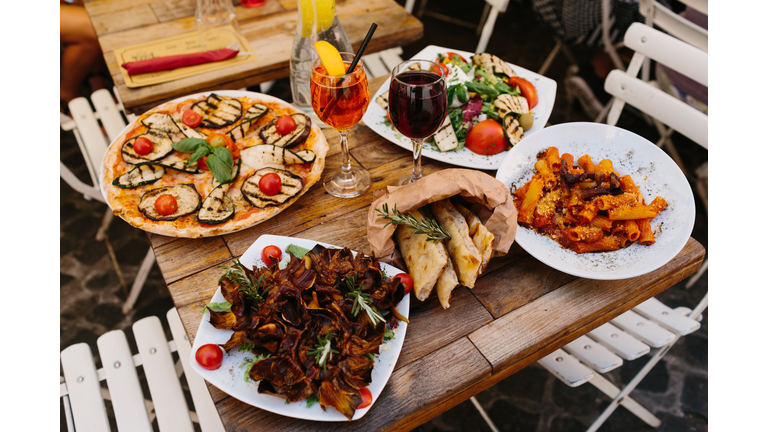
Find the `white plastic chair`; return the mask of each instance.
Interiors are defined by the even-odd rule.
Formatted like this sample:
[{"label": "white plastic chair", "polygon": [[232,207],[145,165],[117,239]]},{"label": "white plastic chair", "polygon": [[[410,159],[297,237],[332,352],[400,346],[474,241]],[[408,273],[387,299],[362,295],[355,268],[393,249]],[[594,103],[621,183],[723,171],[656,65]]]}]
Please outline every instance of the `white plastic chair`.
[{"label": "white plastic chair", "polygon": [[[224,428],[204,381],[189,365],[191,346],[182,325],[177,311],[173,307],[166,315],[174,340],[167,341],[159,317],[151,316],[137,321],[132,327],[139,353],[132,356],[125,333],[121,330],[110,331],[98,338],[97,343],[102,368],[97,369],[90,347],[84,343],[75,344],[61,351],[61,363],[64,376],[60,378],[60,395],[69,432],[110,431],[110,424],[104,400],[110,400],[116,424],[120,431],[152,431],[155,418],[160,431],[194,431],[193,422],[199,423],[202,432],[223,432]],[[195,410],[189,410],[179,379],[184,373]],[[146,400],[143,394],[137,369],[140,365],[143,369],[152,400]],[[172,352],[178,352],[178,361],[174,363]],[[106,389],[100,385],[102,381],[106,381]]]},{"label": "white plastic chair", "polygon": [[[127,124],[121,115],[122,108],[120,102],[116,103],[107,89],[100,89],[91,94],[91,101],[97,112],[94,112],[85,96],[74,99],[68,104],[71,116],[60,114],[60,123],[63,130],[73,131],[86,164],[92,184],[88,185],[81,180],[60,160],[60,177],[71,187],[84,195],[87,200],[93,199],[105,203],[105,199],[100,191],[98,178],[100,165],[109,143],[119,135]],[[122,311],[125,315],[131,311],[139,295],[154,262],[154,255],[150,246],[125,301]],[[111,210],[107,208],[96,237],[97,241],[104,241],[108,248],[109,254],[119,278],[125,289],[125,282],[107,237],[106,232],[113,218]],[[133,114],[125,114],[130,121],[136,118]]]}]

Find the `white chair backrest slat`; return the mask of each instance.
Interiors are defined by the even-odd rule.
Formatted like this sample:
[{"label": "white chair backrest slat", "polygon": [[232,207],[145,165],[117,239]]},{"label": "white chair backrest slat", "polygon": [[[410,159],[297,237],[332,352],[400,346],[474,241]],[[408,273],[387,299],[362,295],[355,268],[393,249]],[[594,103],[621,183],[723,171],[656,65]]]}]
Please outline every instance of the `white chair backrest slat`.
[{"label": "white chair backrest slat", "polygon": [[99,167],[109,144],[106,139],[100,128],[96,118],[87,99],[83,97],[79,97],[70,101],[68,105],[74,121],[76,125],[77,132],[80,136],[78,143],[89,171],[93,185],[98,186],[98,179]]},{"label": "white chair backrest slat", "polygon": [[391,49],[385,50],[380,53],[380,57],[382,61],[388,70],[387,74],[391,73],[394,68],[398,65],[404,61],[401,56],[402,52],[402,47],[397,47]]},{"label": "white chair backrest slat", "polygon": [[172,335],[181,361],[198,418],[200,426],[203,432],[224,432],[224,427],[205,383],[198,373],[194,371],[190,365],[189,361],[191,353],[191,346],[176,309],[173,308],[168,311],[166,316],[169,323]]},{"label": "white chair backrest slat", "polygon": [[608,372],[621,366],[623,363],[622,359],[594,340],[586,336],[582,336],[566,345],[563,349],[578,359],[583,363],[594,370],[602,374]]},{"label": "white chair backrest slat", "polygon": [[646,344],[642,342],[610,323],[606,323],[587,334],[592,338],[625,360],[631,361],[650,353],[650,347]]},{"label": "white chair backrest slat", "polygon": [[97,341],[99,353],[111,398],[116,421],[119,430],[142,431],[150,432],[153,430],[146,407],[140,383],[125,333],[119,329],[100,336]]},{"label": "white chair backrest slat", "polygon": [[78,432],[93,432],[110,431],[110,426],[91,349],[86,343],[80,343],[68,347],[62,351],[60,357],[64,376],[67,386],[68,396],[75,427]]},{"label": "white chair backrest slat", "polygon": [[151,396],[156,408],[158,425],[161,431],[193,431],[194,429],[180,383],[176,376],[174,363],[159,317],[151,316],[135,322],[132,327],[143,365]]},{"label": "white chair backrest slat", "polygon": [[588,368],[582,364],[576,359],[560,348],[537,362],[567,385],[571,387],[576,387],[589,381],[594,377],[594,373]]},{"label": "white chair backrest slat", "polygon": [[678,99],[662,91],[639,79],[634,78],[619,70],[614,70],[609,73],[604,86],[606,91],[617,99],[609,112],[606,122],[610,125],[616,125],[623,106],[617,101],[623,101],[637,108],[684,135],[705,148],[708,148],[708,119],[707,115]]},{"label": "white chair backrest slat", "polygon": [[[708,53],[692,46],[676,38],[639,23],[633,23],[625,34],[624,42],[627,47],[656,61],[686,76],[703,85],[708,86]],[[637,76],[632,71],[628,70],[628,75]]]},{"label": "white chair backrest slat", "polygon": [[377,52],[373,54],[367,55],[362,57],[364,66],[366,68],[366,72],[369,78],[374,78],[378,77],[383,76],[391,72],[386,66]]},{"label": "white chair backrest slat", "polygon": [[638,339],[654,348],[659,348],[669,344],[676,340],[676,336],[671,332],[663,328],[657,324],[644,318],[638,314],[630,310],[611,321],[611,322]]},{"label": "white chair backrest slat", "polygon": [[[641,0],[639,9],[642,15],[646,16],[646,22],[647,26],[656,25],[668,33],[708,53],[708,31],[677,14],[660,3],[656,0]],[[706,2],[697,1],[695,9],[701,10],[700,8],[707,10]]]},{"label": "white chair backrest slat", "polygon": [[125,127],[126,123],[120,113],[118,106],[115,102],[110,92],[106,89],[101,89],[94,92],[91,96],[91,100],[94,105],[96,110],[110,140],[116,139]]},{"label": "white chair backrest slat", "polygon": [[700,328],[700,323],[697,321],[677,312],[660,301],[655,298],[652,298],[632,309],[646,318],[655,322],[667,329],[681,336],[689,334]]}]

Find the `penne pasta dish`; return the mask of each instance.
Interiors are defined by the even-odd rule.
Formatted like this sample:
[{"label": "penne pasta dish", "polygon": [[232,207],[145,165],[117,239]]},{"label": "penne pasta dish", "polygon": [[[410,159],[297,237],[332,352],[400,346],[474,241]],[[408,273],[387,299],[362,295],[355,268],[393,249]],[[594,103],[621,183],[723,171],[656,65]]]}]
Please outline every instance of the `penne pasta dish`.
[{"label": "penne pasta dish", "polygon": [[629,174],[620,177],[614,170],[612,160],[604,159],[595,164],[590,155],[585,154],[574,160],[574,155],[566,153],[560,155],[557,147],[550,147],[537,155],[536,172],[532,179],[521,187],[511,191],[518,213],[518,223],[554,240],[562,246],[577,253],[612,251],[625,248],[636,242],[648,246],[655,243],[655,236],[651,221],[668,206],[664,198],[657,196],[648,204]]}]

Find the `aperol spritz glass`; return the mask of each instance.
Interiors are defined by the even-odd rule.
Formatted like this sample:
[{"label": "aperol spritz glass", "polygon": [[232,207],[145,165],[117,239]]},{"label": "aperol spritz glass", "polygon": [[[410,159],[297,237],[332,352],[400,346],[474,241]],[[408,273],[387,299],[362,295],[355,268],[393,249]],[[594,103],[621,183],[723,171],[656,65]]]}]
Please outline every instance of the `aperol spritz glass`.
[{"label": "aperol spritz glass", "polygon": [[[359,196],[369,189],[371,183],[368,171],[363,168],[352,167],[348,147],[348,131],[359,122],[365,113],[370,101],[367,77],[365,73],[362,60],[358,62],[353,72],[342,75],[329,75],[319,57],[313,62],[310,87],[311,93],[311,104],[314,111],[322,122],[338,131],[341,140],[342,158],[342,165],[341,170],[329,174],[324,181],[325,188],[332,195],[343,198]],[[355,55],[352,53],[340,53],[346,70],[350,67]]]}]

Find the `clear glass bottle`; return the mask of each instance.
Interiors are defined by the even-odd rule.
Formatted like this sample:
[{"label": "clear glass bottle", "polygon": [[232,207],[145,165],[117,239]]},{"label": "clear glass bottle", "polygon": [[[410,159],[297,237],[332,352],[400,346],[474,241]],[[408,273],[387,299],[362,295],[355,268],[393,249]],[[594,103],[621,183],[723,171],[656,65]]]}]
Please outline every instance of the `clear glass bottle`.
[{"label": "clear glass bottle", "polygon": [[353,52],[352,47],[336,16],[335,0],[298,0],[298,18],[297,29],[293,44],[292,53],[290,61],[290,77],[293,105],[302,110],[308,115],[319,125],[324,125],[317,117],[311,105],[310,84],[312,62],[318,57],[314,45],[318,40],[325,40],[333,45],[341,52]]},{"label": "clear glass bottle", "polygon": [[[208,50],[223,48],[220,41],[237,40],[237,35],[232,33],[240,33],[240,30],[232,0],[196,0],[196,11],[195,15],[199,40],[202,48]],[[231,33],[225,36],[224,33]]]}]

